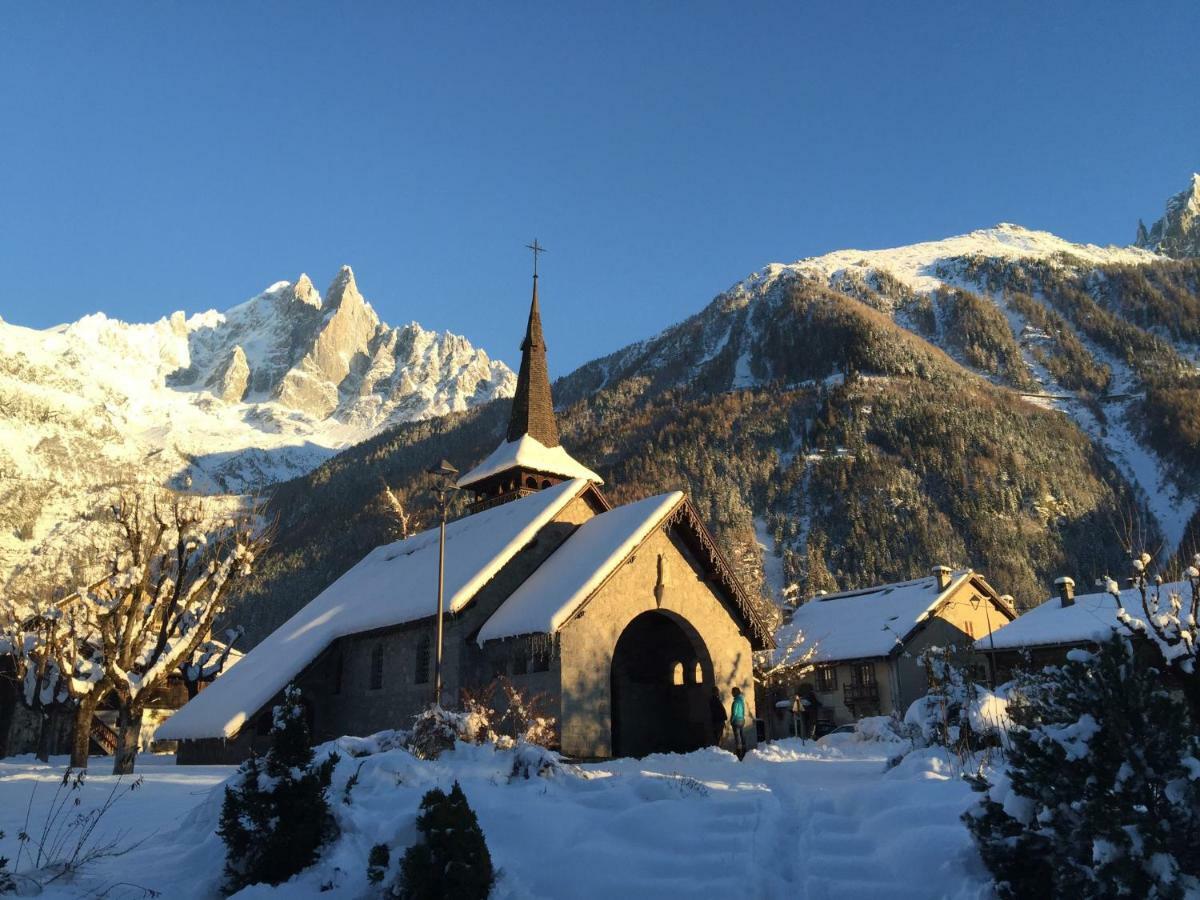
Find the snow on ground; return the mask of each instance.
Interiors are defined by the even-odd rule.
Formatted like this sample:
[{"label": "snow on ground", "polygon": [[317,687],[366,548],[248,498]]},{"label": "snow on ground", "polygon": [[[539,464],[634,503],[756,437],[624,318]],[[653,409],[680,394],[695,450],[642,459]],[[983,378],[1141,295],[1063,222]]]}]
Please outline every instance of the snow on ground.
[{"label": "snow on ground", "polygon": [[[459,780],[478,816],[500,875],[494,898],[607,898],[615,896],[793,898],[982,898],[991,896],[988,878],[958,817],[976,798],[942,751],[919,750],[885,773],[885,758],[898,744],[838,738],[820,746],[791,739],[764,746],[739,763],[733,755],[716,749],[566,767],[550,777],[510,778],[516,752],[464,745],[434,762],[420,762],[401,749],[355,758],[344,752],[330,795],[343,832],[315,867],[276,889],[252,887],[238,897],[369,897],[364,861],[372,844],[393,844],[393,874],[404,847],[415,839],[415,814],[423,792]],[[138,759],[146,783],[102,822],[101,833],[124,827],[144,842],[122,858],[104,861],[78,883],[55,886],[43,896],[58,899],[111,888],[106,897],[141,897],[137,884],[179,899],[216,897],[224,849],[214,833],[228,767],[172,767],[168,756]],[[47,768],[26,757],[0,762],[0,828],[12,835],[22,828],[31,787],[37,782],[33,821],[49,801],[64,760]],[[90,777],[84,803],[98,801],[114,779]],[[357,772],[357,780],[344,804],[346,782]],[[0,853],[10,851],[11,837],[0,843]]]}]

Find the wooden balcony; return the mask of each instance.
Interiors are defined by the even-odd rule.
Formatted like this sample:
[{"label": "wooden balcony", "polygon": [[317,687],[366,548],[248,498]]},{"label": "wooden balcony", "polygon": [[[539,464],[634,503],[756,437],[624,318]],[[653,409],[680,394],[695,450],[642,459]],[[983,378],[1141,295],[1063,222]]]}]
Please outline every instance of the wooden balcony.
[{"label": "wooden balcony", "polygon": [[857,704],[879,704],[879,692],[877,683],[844,684],[844,703],[848,708],[852,708]]}]

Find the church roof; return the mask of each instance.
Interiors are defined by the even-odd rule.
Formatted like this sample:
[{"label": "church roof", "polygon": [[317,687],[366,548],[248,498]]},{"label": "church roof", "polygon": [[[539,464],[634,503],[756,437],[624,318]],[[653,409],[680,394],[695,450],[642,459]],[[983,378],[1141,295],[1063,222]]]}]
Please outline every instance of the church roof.
[{"label": "church roof", "polygon": [[527,634],[555,632],[587,601],[612,573],[684,500],[684,495],[677,491],[656,496],[610,510],[584,522],[487,620],[478,634],[478,642]]},{"label": "church roof", "polygon": [[596,484],[603,484],[603,480],[596,474],[571,457],[562,446],[547,447],[531,435],[527,434],[516,440],[503,443],[479,465],[459,478],[456,486],[464,488],[504,471],[518,467],[529,469],[538,472],[568,478],[581,478]]},{"label": "church roof", "polygon": [[[249,652],[237,666],[220,677],[167,720],[155,734],[160,740],[230,737],[337,638],[425,618],[435,613],[439,535],[436,527],[404,540],[377,547]],[[446,610],[459,611],[520,550],[572,500],[588,488],[587,480],[575,479],[447,524],[445,582]]]}]

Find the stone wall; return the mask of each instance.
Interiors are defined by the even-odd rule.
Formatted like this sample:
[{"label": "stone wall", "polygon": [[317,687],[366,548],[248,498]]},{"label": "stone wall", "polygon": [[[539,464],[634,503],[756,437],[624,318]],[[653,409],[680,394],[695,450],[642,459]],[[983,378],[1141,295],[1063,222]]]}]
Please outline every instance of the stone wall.
[{"label": "stone wall", "polygon": [[[607,757],[612,754],[611,674],[614,651],[622,634],[635,618],[650,611],[664,613],[702,642],[712,671],[703,673],[709,685],[718,687],[723,704],[728,708],[733,686],[741,687],[750,706],[754,700],[750,638],[740,630],[738,615],[724,600],[719,590],[705,578],[705,570],[680,543],[659,529],[612,576],[597,593],[561,630],[562,682],[562,744],[564,753],[583,758]],[[664,559],[666,576],[660,608],[655,596],[660,555]],[[706,705],[691,711],[698,728],[709,722]],[[747,728],[747,737],[753,743],[753,728]],[[732,743],[727,729],[724,743]]]}]

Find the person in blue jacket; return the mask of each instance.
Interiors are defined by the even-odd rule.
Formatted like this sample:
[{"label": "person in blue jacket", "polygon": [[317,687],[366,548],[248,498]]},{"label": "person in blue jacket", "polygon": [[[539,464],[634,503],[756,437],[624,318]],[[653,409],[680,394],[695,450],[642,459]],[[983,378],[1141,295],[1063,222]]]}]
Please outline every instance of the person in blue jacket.
[{"label": "person in blue jacket", "polygon": [[730,711],[730,724],[733,732],[735,745],[735,752],[740,760],[745,757],[746,750],[744,730],[748,716],[746,702],[739,687],[734,687],[732,691],[733,699]]}]

